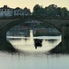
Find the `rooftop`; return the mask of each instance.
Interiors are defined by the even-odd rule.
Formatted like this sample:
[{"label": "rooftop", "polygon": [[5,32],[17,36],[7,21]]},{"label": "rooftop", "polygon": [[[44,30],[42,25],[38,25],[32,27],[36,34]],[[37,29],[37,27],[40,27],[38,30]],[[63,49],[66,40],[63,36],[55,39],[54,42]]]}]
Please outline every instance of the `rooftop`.
[{"label": "rooftop", "polygon": [[4,5],[4,6],[0,8],[1,9],[13,9],[11,8],[6,5]]}]

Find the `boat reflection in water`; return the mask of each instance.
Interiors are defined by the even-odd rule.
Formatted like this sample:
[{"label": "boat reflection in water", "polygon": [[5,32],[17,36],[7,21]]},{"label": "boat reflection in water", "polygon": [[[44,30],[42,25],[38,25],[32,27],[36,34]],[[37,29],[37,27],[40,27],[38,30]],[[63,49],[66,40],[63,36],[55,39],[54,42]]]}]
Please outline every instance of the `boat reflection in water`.
[{"label": "boat reflection in water", "polygon": [[24,37],[20,36],[22,37],[14,36],[7,36],[7,39],[14,47],[15,48],[22,52],[32,53],[35,52],[36,53],[37,52],[41,52],[42,53],[50,51],[51,49],[58,45],[61,41],[61,36],[43,36],[33,37],[33,30],[30,30],[30,37]]},{"label": "boat reflection in water", "polygon": [[42,39],[34,39],[34,44],[36,50],[37,48],[38,47],[42,47]]}]

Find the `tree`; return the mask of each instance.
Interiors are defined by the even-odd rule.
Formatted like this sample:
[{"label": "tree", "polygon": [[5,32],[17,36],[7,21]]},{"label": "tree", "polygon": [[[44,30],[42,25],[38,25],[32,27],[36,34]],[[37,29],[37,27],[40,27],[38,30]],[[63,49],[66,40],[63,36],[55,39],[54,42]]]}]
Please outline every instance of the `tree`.
[{"label": "tree", "polygon": [[56,11],[57,7],[57,5],[53,4],[52,4],[47,7],[45,7],[45,12],[46,16],[53,17],[55,17],[57,13],[57,9]]},{"label": "tree", "polygon": [[41,5],[36,4],[33,9],[33,15],[39,15],[40,13],[39,12],[41,7],[39,6]]},{"label": "tree", "polygon": [[30,8],[29,10],[26,6],[24,9],[24,14],[26,15],[30,15],[31,13]]},{"label": "tree", "polygon": [[33,15],[40,16],[55,17],[69,17],[69,12],[66,7],[60,8],[62,7],[57,7],[57,5],[53,4],[50,5],[44,8],[41,6],[37,4],[36,4],[33,9]]},{"label": "tree", "polygon": [[60,17],[62,16],[61,8],[59,6],[57,9],[57,16]]},{"label": "tree", "polygon": [[61,11],[62,13],[63,18],[64,17],[68,17],[68,11],[66,7],[63,7]]}]

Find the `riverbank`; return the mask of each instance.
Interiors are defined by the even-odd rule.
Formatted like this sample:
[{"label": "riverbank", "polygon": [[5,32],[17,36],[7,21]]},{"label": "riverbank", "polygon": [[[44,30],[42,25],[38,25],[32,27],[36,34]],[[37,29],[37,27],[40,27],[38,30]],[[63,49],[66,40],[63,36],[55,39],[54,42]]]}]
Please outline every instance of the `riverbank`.
[{"label": "riverbank", "polygon": [[41,33],[37,32],[34,36],[60,36],[60,33]]}]

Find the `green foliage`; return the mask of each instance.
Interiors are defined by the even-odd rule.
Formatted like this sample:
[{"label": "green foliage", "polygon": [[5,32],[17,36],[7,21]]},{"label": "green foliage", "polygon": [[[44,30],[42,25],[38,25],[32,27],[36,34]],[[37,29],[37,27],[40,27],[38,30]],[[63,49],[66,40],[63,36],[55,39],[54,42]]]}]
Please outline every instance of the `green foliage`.
[{"label": "green foliage", "polygon": [[58,5],[52,4],[44,8],[38,4],[36,4],[33,9],[33,11],[32,15],[38,16],[42,16],[53,17],[69,17],[69,12],[66,7],[60,8],[62,7],[58,7],[56,6]]},{"label": "green foliage", "polygon": [[34,6],[33,11],[33,15],[45,15],[45,9],[41,6],[37,4],[37,5]]},{"label": "green foliage", "polygon": [[30,8],[29,10],[26,6],[24,9],[24,13],[26,14],[27,12],[30,16],[31,13]]}]

